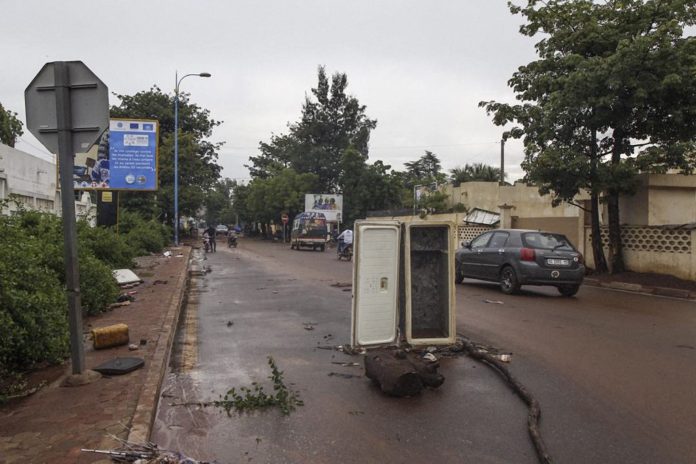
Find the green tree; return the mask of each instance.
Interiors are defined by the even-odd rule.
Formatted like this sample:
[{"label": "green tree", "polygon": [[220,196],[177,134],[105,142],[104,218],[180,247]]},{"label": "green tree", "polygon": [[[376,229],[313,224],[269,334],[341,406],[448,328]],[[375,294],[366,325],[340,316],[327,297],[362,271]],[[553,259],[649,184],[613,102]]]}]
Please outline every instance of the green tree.
[{"label": "green tree", "polygon": [[366,106],[360,104],[357,98],[346,94],[348,81],[346,73],[334,73],[329,82],[324,67],[318,67],[318,85],[311,90],[311,96],[306,96],[300,120],[290,125],[288,135],[272,135],[270,142],[260,144],[260,155],[250,157],[251,165],[247,166],[253,178],[268,178],[287,168],[291,168],[298,173],[310,173],[316,175],[319,191],[330,193],[335,192],[339,187],[339,179],[341,175],[341,161],[343,153],[348,147],[353,147],[367,160],[370,131],[376,127],[376,121],[368,118],[365,113]]},{"label": "green tree", "polygon": [[210,224],[236,224],[236,214],[233,207],[233,195],[236,185],[235,181],[226,178],[215,183],[213,188],[208,194],[205,201],[206,211],[206,221]]},{"label": "green tree", "polygon": [[318,184],[318,178],[316,174],[308,173],[298,173],[290,167],[279,172],[273,177],[253,179],[249,184],[246,194],[246,207],[252,220],[266,224],[272,221],[279,225],[281,215],[284,211],[291,217],[304,210],[304,199],[307,192],[315,191]]},{"label": "green tree", "polygon": [[437,183],[444,183],[446,180],[446,176],[442,171],[441,163],[437,155],[430,151],[426,151],[418,160],[404,163],[408,177],[410,182],[406,186],[411,189],[415,184],[423,185]]},{"label": "green tree", "polygon": [[17,118],[17,113],[5,109],[0,102],[0,142],[11,147],[14,147],[17,138],[23,135],[23,124],[21,120]]},{"label": "green tree", "polygon": [[498,125],[517,123],[506,135],[524,138],[527,180],[539,183],[541,193],[553,193],[555,203],[572,200],[581,189],[588,189],[592,195],[593,251],[598,271],[606,267],[599,239],[598,197],[602,191],[607,195],[612,272],[621,272],[624,268],[620,230],[619,194],[633,192],[635,173],[641,170],[663,170],[674,166],[690,173],[694,165],[692,140],[696,134],[696,80],[692,78],[696,61],[696,40],[684,34],[685,27],[694,25],[696,18],[696,2],[688,0],[609,0],[599,3],[588,0],[528,0],[524,6],[509,5],[511,12],[525,17],[527,22],[519,30],[529,37],[541,34],[543,38],[535,45],[539,59],[519,68],[509,82],[521,103],[513,105],[482,101]]},{"label": "green tree", "polygon": [[[467,164],[462,167],[457,167],[450,170],[450,180],[455,186],[459,185],[463,182],[479,181],[492,182],[500,181],[500,168],[493,167],[482,163]],[[507,173],[505,173],[505,177],[507,177]]]},{"label": "green tree", "polygon": [[[174,143],[174,96],[162,92],[156,85],[149,90],[139,92],[133,95],[114,95],[120,100],[119,104],[111,107],[111,118],[133,118],[154,119],[159,121],[159,190],[155,192],[123,192],[120,200],[122,205],[129,210],[138,212],[146,217],[153,217],[170,223],[173,216],[173,181]],[[207,139],[221,122],[211,118],[209,110],[200,107],[190,101],[190,94],[180,92],[179,102],[179,214],[194,215],[204,204],[206,196],[213,188],[220,176],[221,167],[217,164],[218,152],[222,144],[211,142]]]},{"label": "green tree", "polygon": [[378,161],[372,164],[368,164],[361,153],[352,147],[344,151],[341,163],[341,175],[339,183],[343,192],[350,192],[344,195],[343,202],[343,223],[350,228],[356,219],[365,218],[368,211],[389,209],[400,206],[403,188],[398,177],[389,174],[390,166]]}]

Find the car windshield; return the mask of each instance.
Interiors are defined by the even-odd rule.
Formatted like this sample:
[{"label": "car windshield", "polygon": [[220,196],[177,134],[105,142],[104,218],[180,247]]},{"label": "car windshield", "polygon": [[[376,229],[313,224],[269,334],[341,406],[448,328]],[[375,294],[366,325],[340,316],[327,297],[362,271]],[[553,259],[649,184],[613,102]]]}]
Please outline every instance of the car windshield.
[{"label": "car windshield", "polygon": [[536,232],[532,232],[528,233],[524,233],[522,236],[525,247],[539,249],[563,250],[568,251],[574,251],[573,247],[565,236],[559,234]]}]

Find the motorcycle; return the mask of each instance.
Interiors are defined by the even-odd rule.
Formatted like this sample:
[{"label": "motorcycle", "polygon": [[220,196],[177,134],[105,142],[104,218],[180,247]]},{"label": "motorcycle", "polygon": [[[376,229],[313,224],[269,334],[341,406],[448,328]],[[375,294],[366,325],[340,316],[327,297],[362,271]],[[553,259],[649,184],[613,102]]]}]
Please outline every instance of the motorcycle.
[{"label": "motorcycle", "polygon": [[353,251],[353,247],[352,243],[350,244],[344,244],[344,241],[342,240],[338,240],[337,255],[339,261],[344,258],[348,261],[352,261]]},{"label": "motorcycle", "polygon": [[210,238],[206,235],[204,235],[203,238],[204,251],[205,253],[209,253],[212,251],[211,246]]},{"label": "motorcycle", "polygon": [[236,248],[237,246],[237,236],[235,235],[231,235],[229,236],[228,237],[228,247],[232,248],[232,247]]}]

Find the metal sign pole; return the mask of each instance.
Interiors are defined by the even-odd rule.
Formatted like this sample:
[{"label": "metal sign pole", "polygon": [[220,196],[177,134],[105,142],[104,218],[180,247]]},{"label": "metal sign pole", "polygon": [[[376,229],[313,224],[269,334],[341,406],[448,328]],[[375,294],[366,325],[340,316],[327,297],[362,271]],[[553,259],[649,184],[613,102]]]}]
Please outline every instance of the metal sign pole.
[{"label": "metal sign pole", "polygon": [[80,295],[78,256],[76,234],[75,196],[72,176],[74,165],[74,157],[72,137],[72,120],[70,96],[70,78],[66,62],[55,62],[54,66],[55,78],[55,96],[57,120],[58,146],[58,155],[59,159],[62,211],[62,218],[64,233],[64,249],[66,282],[69,311],[69,317],[72,369],[73,374],[80,374],[84,371],[85,365],[84,349],[82,338],[82,319]]}]

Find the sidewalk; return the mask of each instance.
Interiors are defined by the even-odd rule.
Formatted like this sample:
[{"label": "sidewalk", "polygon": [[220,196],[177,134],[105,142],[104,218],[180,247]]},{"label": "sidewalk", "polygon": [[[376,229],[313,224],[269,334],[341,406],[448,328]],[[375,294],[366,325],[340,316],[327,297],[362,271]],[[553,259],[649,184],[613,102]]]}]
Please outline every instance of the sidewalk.
[{"label": "sidewalk", "polygon": [[593,275],[587,276],[584,280],[584,284],[634,292],[685,299],[696,299],[696,282],[680,279],[669,275],[661,274],[645,273],[626,272],[618,274]]},{"label": "sidewalk", "polygon": [[[0,407],[0,463],[75,463],[112,462],[103,455],[79,452],[81,448],[111,449],[120,446],[110,435],[136,442],[143,442],[148,439],[157,403],[159,389],[165,370],[188,277],[190,247],[183,247],[172,252],[173,257],[153,256],[138,259],[138,268],[133,270],[145,282],[131,290],[137,290],[136,300],[130,304],[84,321],[86,368],[91,368],[116,357],[142,357],[145,361],[145,367],[123,376],[105,377],[89,385],[68,388],[60,386],[61,382],[72,371],[68,361],[65,365],[61,376],[32,396]],[[110,325],[117,323],[128,324],[130,342],[138,344],[146,340],[136,351],[131,351],[125,346],[95,351],[88,336],[92,328]],[[184,257],[175,257],[180,252]]]}]

